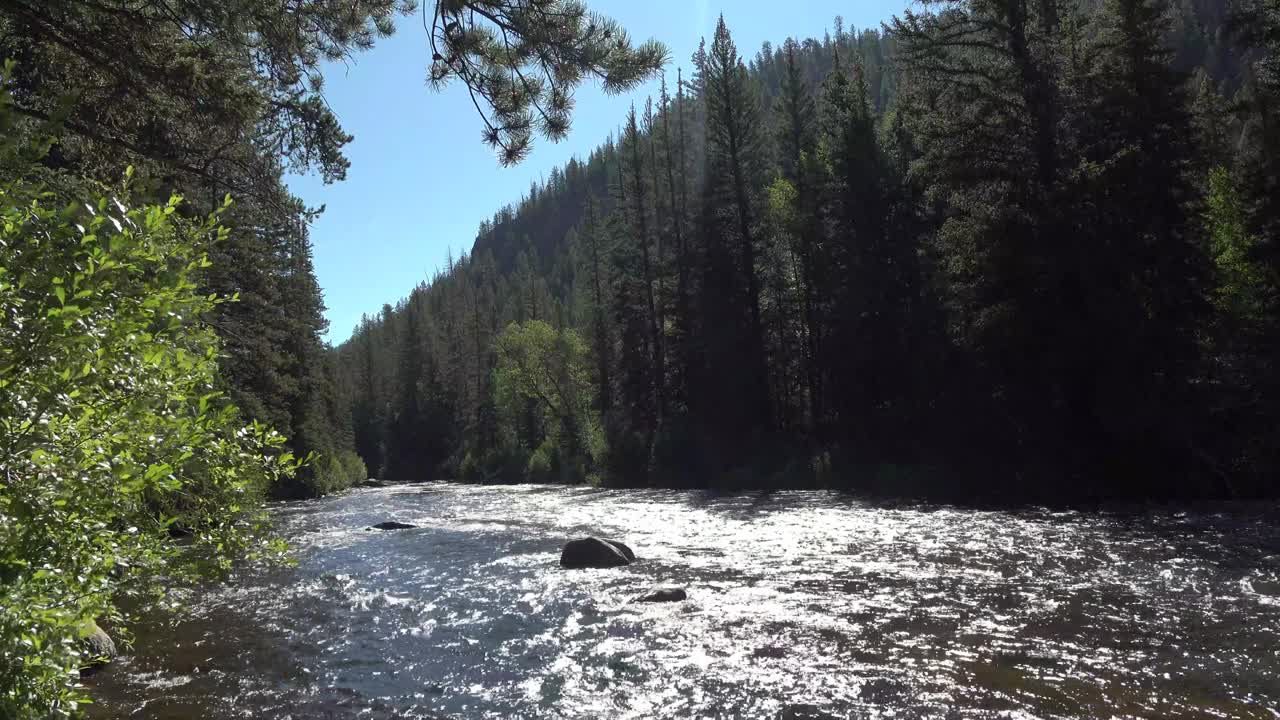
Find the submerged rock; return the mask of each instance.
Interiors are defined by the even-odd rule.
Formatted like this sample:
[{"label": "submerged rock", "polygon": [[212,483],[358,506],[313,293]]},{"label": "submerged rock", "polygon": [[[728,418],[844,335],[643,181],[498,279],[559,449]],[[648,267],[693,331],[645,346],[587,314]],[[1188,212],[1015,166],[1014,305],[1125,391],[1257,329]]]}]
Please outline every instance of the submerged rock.
[{"label": "submerged rock", "polygon": [[118,652],[114,642],[96,622],[90,621],[83,630],[82,646],[85,662],[84,671],[91,671],[99,668],[115,660],[118,656]]},{"label": "submerged rock", "polygon": [[588,537],[571,541],[563,547],[560,562],[561,566],[568,569],[597,568],[608,568],[629,565],[636,557],[629,547],[619,542],[603,540],[595,537]]},{"label": "submerged rock", "polygon": [[368,528],[370,530],[385,530],[383,531],[414,529],[418,526],[410,524],[393,521],[389,521],[387,522],[379,523]]},{"label": "submerged rock", "polygon": [[637,602],[647,603],[670,602],[679,602],[687,599],[687,593],[684,588],[672,586],[660,586],[653,589],[647,594],[636,599]]},{"label": "submerged rock", "polygon": [[388,486],[386,482],[374,479],[370,479],[358,484],[357,487],[364,488],[384,488]]}]

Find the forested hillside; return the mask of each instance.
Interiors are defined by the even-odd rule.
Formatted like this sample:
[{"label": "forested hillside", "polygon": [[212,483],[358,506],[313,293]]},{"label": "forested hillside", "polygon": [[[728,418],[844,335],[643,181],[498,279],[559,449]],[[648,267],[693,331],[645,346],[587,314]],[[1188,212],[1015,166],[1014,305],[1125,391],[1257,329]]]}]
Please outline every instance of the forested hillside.
[{"label": "forested hillside", "polygon": [[589,480],[621,485],[780,486],[807,484],[898,492],[1072,497],[1234,496],[1274,492],[1280,406],[1277,367],[1277,69],[1280,11],[1263,2],[1112,0],[1093,2],[970,0],[925,3],[877,32],[834,27],[827,37],[765,46],[746,64],[724,21],[684,70],[670,70],[662,93],[622,118],[618,134],[584,160],[572,162],[480,229],[473,249],[397,304],[366,320],[336,353],[341,392],[350,402],[356,448],[372,472],[395,478],[455,477],[487,481]]}]

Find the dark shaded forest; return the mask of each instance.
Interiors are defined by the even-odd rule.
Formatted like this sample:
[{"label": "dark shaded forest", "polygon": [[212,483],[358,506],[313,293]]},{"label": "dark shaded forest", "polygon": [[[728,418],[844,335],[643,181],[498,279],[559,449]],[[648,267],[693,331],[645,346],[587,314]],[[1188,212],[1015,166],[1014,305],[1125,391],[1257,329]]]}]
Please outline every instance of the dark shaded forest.
[{"label": "dark shaded forest", "polygon": [[594,482],[618,486],[767,487],[819,486],[932,496],[1065,499],[1253,496],[1273,493],[1280,445],[1278,193],[1280,12],[1273,2],[972,0],[924,3],[875,31],[835,27],[825,38],[766,45],[745,63],[724,20],[684,70],[670,72],[659,95],[626,115],[617,134],[584,160],[575,160],[481,227],[473,248],[400,303],[366,319],[334,354],[340,404],[349,404],[355,448],[371,471],[384,478]]}]

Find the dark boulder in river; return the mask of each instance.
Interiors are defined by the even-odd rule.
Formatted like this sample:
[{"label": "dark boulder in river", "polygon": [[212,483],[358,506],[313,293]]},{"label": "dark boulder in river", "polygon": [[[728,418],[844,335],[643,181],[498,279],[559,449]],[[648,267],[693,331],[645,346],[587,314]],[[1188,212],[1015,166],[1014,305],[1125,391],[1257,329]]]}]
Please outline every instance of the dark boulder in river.
[{"label": "dark boulder in river", "polygon": [[118,651],[113,641],[96,622],[90,621],[85,630],[85,634],[82,640],[82,647],[86,671],[91,671],[111,662],[118,657]]},{"label": "dark boulder in river", "polygon": [[388,486],[386,482],[374,479],[370,479],[358,484],[357,487],[362,488],[384,488]]},{"label": "dark boulder in river", "polygon": [[625,557],[627,558],[628,562],[633,562],[636,560],[636,556],[633,550],[628,546],[620,541],[605,539],[604,541],[612,546]]},{"label": "dark boulder in river", "polygon": [[560,561],[562,567],[570,569],[593,568],[608,568],[628,565],[636,559],[633,551],[623,543],[589,537],[573,540],[566,544],[562,550]]},{"label": "dark boulder in river", "polygon": [[392,521],[388,521],[371,526],[368,530],[397,530],[414,529],[418,526],[410,524]]},{"label": "dark boulder in river", "polygon": [[645,603],[672,602],[679,602],[687,599],[687,593],[684,588],[669,586],[661,586],[653,589],[647,594],[638,598],[635,601]]}]

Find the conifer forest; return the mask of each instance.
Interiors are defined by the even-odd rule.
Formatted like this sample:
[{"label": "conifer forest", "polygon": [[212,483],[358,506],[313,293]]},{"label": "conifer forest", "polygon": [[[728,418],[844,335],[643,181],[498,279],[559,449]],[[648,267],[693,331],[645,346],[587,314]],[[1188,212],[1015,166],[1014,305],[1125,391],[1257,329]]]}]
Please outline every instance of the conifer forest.
[{"label": "conifer forest", "polygon": [[986,499],[1232,497],[1274,494],[1280,422],[1277,347],[1276,180],[1274,6],[1194,2],[927,2],[878,29],[834,28],[823,38],[786,39],[753,52],[736,47],[727,21],[666,79],[661,93],[619,117],[618,131],[585,160],[573,161],[480,228],[473,249],[394,305],[372,314],[326,359],[356,452],[376,477],[694,487],[813,487]]}]

